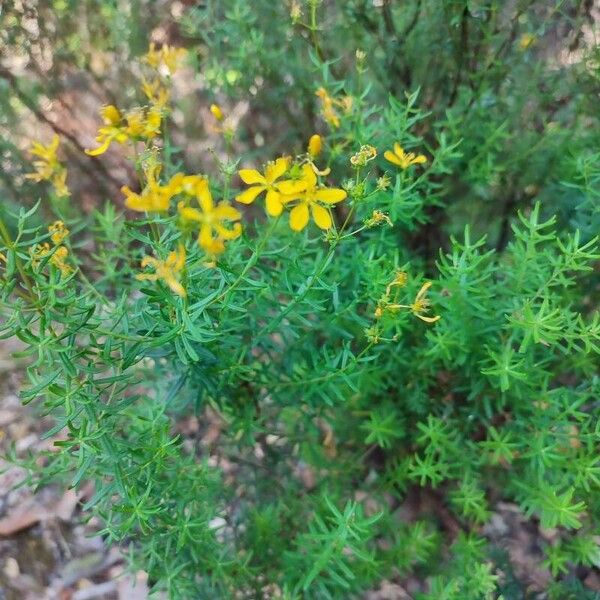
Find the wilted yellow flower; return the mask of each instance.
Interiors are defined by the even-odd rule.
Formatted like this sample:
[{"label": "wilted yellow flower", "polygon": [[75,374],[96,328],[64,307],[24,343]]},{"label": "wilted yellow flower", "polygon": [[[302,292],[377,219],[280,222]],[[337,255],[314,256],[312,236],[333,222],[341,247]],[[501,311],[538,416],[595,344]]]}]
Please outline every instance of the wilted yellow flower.
[{"label": "wilted yellow flower", "polygon": [[66,185],[67,170],[60,162],[57,156],[57,152],[60,141],[59,136],[55,134],[50,144],[46,146],[38,142],[33,142],[30,153],[40,159],[34,161],[35,172],[24,175],[26,178],[39,182],[45,180],[49,181],[53,184],[57,196],[64,197],[71,195]]},{"label": "wilted yellow flower", "polygon": [[47,228],[50,233],[52,242],[56,245],[60,245],[66,238],[69,234],[69,231],[62,220],[57,220]]},{"label": "wilted yellow flower", "polygon": [[370,145],[362,145],[359,151],[350,158],[350,162],[353,166],[357,167],[361,167],[365,166],[370,161],[376,158],[377,154],[376,148]]},{"label": "wilted yellow flower", "polygon": [[427,162],[427,158],[423,154],[416,155],[412,152],[406,153],[398,143],[395,143],[393,152],[389,150],[384,153],[384,157],[389,161],[402,169],[406,169],[414,164],[422,164]]},{"label": "wilted yellow flower", "polygon": [[64,246],[56,246],[54,252],[46,241],[45,243],[35,245],[29,249],[30,260],[34,268],[37,268],[42,260],[52,252],[49,261],[52,265],[59,269],[62,275],[68,275],[72,272],[72,268],[65,262],[68,255],[68,249]]},{"label": "wilted yellow flower", "polygon": [[389,188],[391,184],[391,180],[389,176],[387,175],[383,175],[377,179],[377,189],[384,191]]},{"label": "wilted yellow flower", "polygon": [[[241,225],[238,221],[242,218],[240,212],[226,202],[222,202],[215,206],[209,187],[208,181],[204,179],[197,185],[196,198],[200,209],[190,207],[181,202],[178,207],[180,215],[184,222],[195,222],[200,224],[200,229],[198,241],[200,246],[210,254],[216,254],[223,251],[224,245],[218,241],[232,240],[240,236],[242,229]],[[225,228],[224,222],[234,222],[232,229]]]},{"label": "wilted yellow flower", "polygon": [[266,191],[266,209],[269,215],[274,216],[279,216],[283,209],[280,186],[284,183],[288,194],[291,186],[295,184],[299,190],[303,185],[291,181],[277,182],[289,169],[289,163],[288,159],[282,157],[273,162],[268,163],[265,168],[264,175],[261,175],[259,171],[252,169],[243,169],[238,172],[243,182],[252,186],[236,196],[236,201],[245,204],[250,204],[264,191]]},{"label": "wilted yellow flower", "polygon": [[346,191],[336,188],[318,187],[316,176],[311,165],[305,164],[302,168],[302,178],[295,182],[286,182],[281,184],[280,190],[284,195],[281,199],[284,204],[294,201],[299,201],[291,210],[289,223],[292,230],[297,231],[303,230],[309,222],[310,213],[318,227],[325,230],[330,229],[332,224],[329,206],[336,204],[344,200],[347,195]]},{"label": "wilted yellow flower", "polygon": [[154,43],[150,43],[149,49],[144,58],[145,62],[158,71],[163,65],[168,70],[169,74],[173,75],[179,67],[182,60],[188,52],[182,48],[176,48],[165,44],[159,49],[156,48]]},{"label": "wilted yellow flower", "polygon": [[216,104],[211,104],[210,109],[210,111],[213,116],[217,121],[222,122],[224,119],[224,115],[221,108]]},{"label": "wilted yellow flower", "polygon": [[309,155],[314,159],[321,153],[322,149],[322,140],[321,135],[315,134],[310,137],[308,144],[307,150]]},{"label": "wilted yellow flower", "polygon": [[385,222],[387,225],[392,226],[394,225],[388,215],[379,210],[374,210],[371,217],[365,220],[366,227],[370,228],[379,225]]},{"label": "wilted yellow flower", "polygon": [[430,300],[425,297],[428,291],[431,286],[431,282],[425,282],[417,293],[414,300],[410,305],[395,304],[391,304],[386,308],[393,309],[398,309],[405,308],[410,309],[413,314],[420,319],[426,322],[431,323],[438,321],[441,317],[440,316],[428,317],[423,314],[429,311],[430,304]]},{"label": "wilted yellow flower", "polygon": [[395,276],[394,280],[387,286],[386,291],[386,296],[389,297],[392,287],[397,287],[402,288],[407,284],[408,280],[408,276],[406,272],[402,271],[398,271]]},{"label": "wilted yellow flower", "polygon": [[180,244],[177,251],[170,252],[165,260],[163,261],[153,257],[145,256],[140,263],[142,268],[150,267],[154,268],[155,273],[141,273],[136,275],[136,279],[155,281],[159,279],[163,280],[173,292],[181,297],[186,297],[186,292],[180,281],[180,275],[185,265],[186,255],[184,246]]},{"label": "wilted yellow flower", "polygon": [[154,165],[146,170],[146,174],[147,184],[140,194],[133,192],[128,186],[124,186],[120,189],[126,197],[125,202],[126,206],[132,210],[142,212],[164,212],[168,210],[170,206],[170,202],[174,195],[181,192],[184,178],[183,174],[178,174],[172,177],[168,183],[161,186],[157,179],[161,169],[160,165]]},{"label": "wilted yellow flower", "polygon": [[525,33],[520,37],[519,44],[519,48],[521,51],[525,51],[533,45],[537,39],[535,35],[530,33]]}]

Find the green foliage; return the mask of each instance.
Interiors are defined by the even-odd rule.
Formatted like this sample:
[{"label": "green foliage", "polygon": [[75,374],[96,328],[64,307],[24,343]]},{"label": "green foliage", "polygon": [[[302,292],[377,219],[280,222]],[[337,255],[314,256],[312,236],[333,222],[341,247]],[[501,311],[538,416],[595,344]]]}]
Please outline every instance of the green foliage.
[{"label": "green foliage", "polygon": [[[420,578],[422,600],[510,599],[498,550],[483,534],[498,502],[515,503],[530,526],[556,530],[543,563],[555,579],[546,591],[551,598],[586,598],[590,590],[566,577],[576,567],[598,566],[600,460],[598,415],[600,162],[598,117],[593,91],[599,80],[597,49],[584,43],[588,25],[587,3],[433,1],[254,2],[231,0],[194,3],[173,19],[187,54],[181,94],[173,74],[174,107],[164,109],[160,139],[129,138],[124,172],[135,171],[142,189],[154,176],[165,189],[178,174],[202,173],[216,200],[232,204],[245,187],[238,171],[290,154],[286,177],[298,183],[307,164],[323,188],[343,189],[348,198],[327,211],[334,224],[324,232],[312,221],[300,232],[290,230],[289,199],[280,218],[243,208],[243,231],[212,252],[178,206],[197,210],[181,184],[166,211],[123,211],[121,194],[104,203],[121,172],[102,158],[86,158],[74,140],[66,138],[71,200],[51,190],[35,203],[40,190],[22,176],[32,169],[20,148],[18,120],[38,110],[41,93],[60,96],[61,68],[68,66],[98,82],[104,97],[124,111],[143,101],[138,85],[148,33],[160,24],[162,3],[131,2],[126,16],[114,2],[57,0],[34,14],[54,45],[49,90],[42,78],[15,77],[1,68],[0,127],[12,131],[0,141],[4,168],[0,220],[0,337],[17,339],[27,378],[20,398],[51,418],[52,451],[41,457],[12,454],[38,486],[53,481],[77,488],[91,480],[95,491],[84,507],[85,517],[97,516],[107,541],[129,547],[131,566],[147,570],[153,589],[174,598],[359,598],[383,579]],[[2,15],[2,41],[35,59],[37,48],[16,5]],[[200,97],[203,110],[218,99],[226,115],[209,141],[197,123]],[[397,143],[417,156],[413,166],[398,167],[383,156]],[[96,189],[103,202],[87,213],[79,209],[77,190]],[[139,266],[166,265],[176,252],[184,252],[182,265],[169,276]],[[323,152],[311,157],[305,151],[308,136],[318,131],[323,135]],[[71,231],[57,244],[47,226],[59,218]],[[102,56],[118,57],[114,72],[95,73]],[[77,26],[76,4],[90,22],[86,37]],[[191,434],[182,424],[191,418],[197,426]],[[251,113],[235,119],[246,102]]]}]

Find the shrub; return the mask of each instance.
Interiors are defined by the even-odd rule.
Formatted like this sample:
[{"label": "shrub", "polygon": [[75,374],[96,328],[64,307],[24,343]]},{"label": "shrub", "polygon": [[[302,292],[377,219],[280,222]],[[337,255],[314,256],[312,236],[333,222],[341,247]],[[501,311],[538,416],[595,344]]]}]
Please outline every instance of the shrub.
[{"label": "shrub", "polygon": [[[383,579],[418,572],[429,582],[419,598],[465,600],[510,595],[502,565],[482,530],[499,500],[516,502],[529,520],[557,531],[558,543],[544,549],[556,596],[572,593],[565,575],[573,565],[597,565],[598,487],[597,365],[600,342],[597,275],[600,153],[591,150],[599,136],[589,90],[598,83],[597,49],[584,46],[586,3],[524,4],[416,1],[405,7],[351,0],[345,3],[248,3],[230,0],[188,9],[180,25],[188,49],[156,44],[134,61],[140,89],[102,107],[97,143],[86,151],[96,162],[109,147],[122,149],[138,175],[138,186],[123,186],[121,198],[87,214],[79,210],[59,137],[33,146],[35,182],[48,181],[47,198],[28,204],[27,196],[2,206],[2,336],[19,338],[28,367],[23,402],[36,401],[56,422],[48,433],[57,450],[26,461],[32,482],[59,481],[66,486],[95,485],[83,514],[99,516],[107,541],[131,545],[132,563],[148,571],[153,586],[175,598],[354,598]],[[193,99],[175,97],[177,70],[193,70],[209,48],[201,73],[215,92],[210,110],[221,144],[200,169],[192,168],[173,112]],[[579,62],[553,64],[551,32],[582,48]],[[404,522],[397,508],[417,490],[434,508]],[[237,126],[229,101],[249,95],[257,126]],[[176,423],[194,414],[206,440],[178,433]],[[105,5],[101,26],[109,26],[115,10]],[[62,25],[70,18],[57,9],[52,14]],[[94,42],[112,48],[111,38]]]}]

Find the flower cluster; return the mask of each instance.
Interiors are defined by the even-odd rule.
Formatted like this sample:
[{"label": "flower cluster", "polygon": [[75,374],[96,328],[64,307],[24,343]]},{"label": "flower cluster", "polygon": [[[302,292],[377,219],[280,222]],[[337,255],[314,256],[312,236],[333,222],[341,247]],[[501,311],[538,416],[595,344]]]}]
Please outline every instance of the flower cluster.
[{"label": "flower cluster", "polygon": [[250,205],[263,191],[266,191],[265,201],[267,213],[272,216],[279,216],[284,208],[291,207],[289,222],[292,231],[302,231],[308,223],[311,215],[318,227],[324,230],[330,229],[333,223],[330,212],[330,207],[344,200],[347,195],[346,191],[338,188],[330,188],[318,185],[318,178],[311,163],[300,166],[300,177],[280,180],[290,169],[290,164],[288,158],[280,158],[266,166],[264,175],[253,169],[242,169],[239,173],[243,182],[252,186],[237,196],[236,201]]},{"label": "flower cluster", "polygon": [[96,156],[105,153],[113,142],[122,144],[128,141],[149,140],[154,138],[160,134],[161,118],[161,111],[157,106],[143,107],[137,107],[123,114],[113,105],[106,105],[99,111],[104,121],[104,126],[99,129],[96,139],[100,146],[91,150],[86,150],[87,155]]},{"label": "flower cluster", "polygon": [[33,142],[30,152],[39,159],[34,161],[33,165],[36,171],[28,174],[24,177],[39,182],[45,180],[51,182],[58,197],[65,197],[71,195],[66,185],[67,169],[60,162],[57,156],[57,152],[60,141],[59,136],[55,134],[51,143],[46,146],[39,142]]},{"label": "flower cluster", "polygon": [[36,244],[29,249],[29,253],[32,266],[37,269],[43,259],[49,257],[49,262],[59,270],[62,275],[68,276],[72,271],[72,267],[66,263],[69,252],[67,248],[63,243],[69,235],[69,231],[62,221],[56,221],[47,228],[52,242],[52,246],[47,242],[40,244]]}]

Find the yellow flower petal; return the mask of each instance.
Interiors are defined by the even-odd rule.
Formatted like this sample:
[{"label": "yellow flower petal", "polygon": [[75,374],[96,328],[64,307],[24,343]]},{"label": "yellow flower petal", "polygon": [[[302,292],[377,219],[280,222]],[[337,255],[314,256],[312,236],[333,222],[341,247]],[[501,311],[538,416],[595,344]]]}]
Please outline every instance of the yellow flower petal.
[{"label": "yellow flower petal", "polygon": [[226,240],[232,240],[238,238],[241,234],[242,228],[240,223],[234,223],[231,231],[220,224],[215,224],[214,227],[215,231],[219,234],[220,237]]},{"label": "yellow flower petal", "polygon": [[275,188],[279,191],[286,196],[293,196],[298,194],[303,191],[307,189],[307,182],[303,180],[286,180],[275,184]]},{"label": "yellow flower petal", "polygon": [[325,208],[316,204],[311,205],[312,214],[313,218],[318,227],[324,230],[331,228],[332,224],[332,220],[328,210]]},{"label": "yellow flower petal", "polygon": [[289,163],[287,159],[282,157],[277,159],[274,163],[270,163],[266,165],[265,172],[265,178],[268,183],[272,183],[281,176],[287,171],[289,167]]},{"label": "yellow flower petal", "polygon": [[346,191],[336,188],[325,188],[317,190],[314,194],[314,198],[319,201],[324,202],[328,204],[334,204],[339,202],[345,199],[347,195]]},{"label": "yellow flower petal", "polygon": [[230,205],[225,202],[221,202],[214,210],[212,214],[219,220],[239,220],[241,217],[241,213],[236,209]]},{"label": "yellow flower petal", "polygon": [[206,213],[212,212],[214,205],[208,182],[207,180],[203,180],[198,183],[196,192],[198,201],[202,209]]},{"label": "yellow flower petal", "polygon": [[308,207],[306,203],[302,203],[293,208],[290,213],[290,219],[289,223],[291,229],[295,231],[299,231],[303,230],[306,226],[308,222],[309,218],[309,211]]},{"label": "yellow flower petal", "polygon": [[402,164],[398,157],[391,151],[388,150],[384,152],[384,158],[390,162],[398,166],[401,166]]},{"label": "yellow flower petal", "polygon": [[200,228],[200,232],[198,240],[200,246],[205,249],[209,249],[211,246],[213,241],[212,234],[212,229],[207,223],[203,223]]},{"label": "yellow flower petal", "polygon": [[305,164],[302,168],[303,178],[306,183],[307,188],[313,188],[317,183],[317,179],[316,175],[313,170],[312,166],[309,164]]},{"label": "yellow flower petal", "polygon": [[400,145],[399,143],[395,143],[394,146],[394,152],[398,158],[401,158],[404,154],[405,153],[403,149]]},{"label": "yellow flower petal", "polygon": [[251,169],[243,169],[239,171],[239,175],[243,182],[250,185],[253,184],[266,184],[267,182],[265,178],[257,170]]},{"label": "yellow flower petal", "polygon": [[411,161],[415,164],[422,164],[427,162],[427,160],[426,156],[422,155],[419,155]]},{"label": "yellow flower petal", "polygon": [[264,185],[256,185],[258,186],[253,186],[238,194],[235,198],[236,201],[245,204],[251,204],[261,192],[265,189]]},{"label": "yellow flower petal", "polygon": [[112,138],[107,137],[104,141],[102,145],[95,149],[90,150],[88,149],[85,150],[85,153],[90,156],[98,156],[106,152],[110,145],[112,141]]},{"label": "yellow flower petal", "polygon": [[266,196],[266,210],[269,215],[273,217],[277,217],[281,214],[283,209],[283,205],[279,193],[274,190],[268,190]]},{"label": "yellow flower petal", "polygon": [[432,317],[427,317],[420,314],[416,314],[414,315],[425,322],[432,323],[437,321],[442,317],[438,316]]},{"label": "yellow flower petal", "polygon": [[201,212],[197,209],[191,207],[181,206],[180,205],[179,210],[180,216],[187,221],[192,221],[203,222],[204,218]]}]

